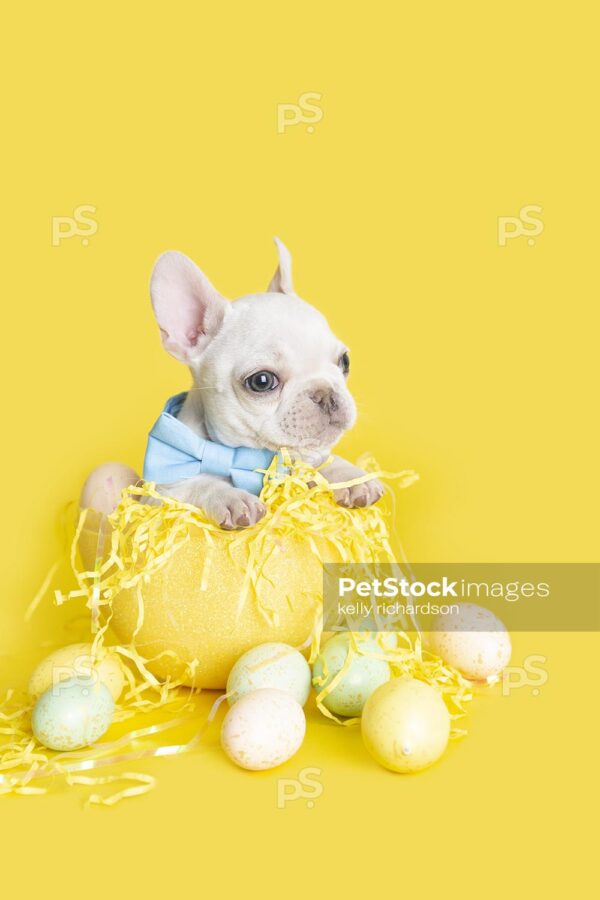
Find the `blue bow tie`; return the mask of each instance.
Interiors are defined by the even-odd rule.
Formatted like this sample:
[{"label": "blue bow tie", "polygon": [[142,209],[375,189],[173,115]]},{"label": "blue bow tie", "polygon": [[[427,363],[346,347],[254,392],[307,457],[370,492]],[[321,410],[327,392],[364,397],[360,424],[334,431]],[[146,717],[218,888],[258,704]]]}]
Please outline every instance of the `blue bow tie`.
[{"label": "blue bow tie", "polygon": [[260,494],[263,484],[264,474],[255,470],[268,468],[276,454],[270,450],[240,447],[232,448],[200,437],[176,417],[188,393],[184,392],[169,399],[162,413],[150,431],[144,463],[143,480],[165,485],[201,474],[210,474],[229,478],[233,485],[256,495]]}]

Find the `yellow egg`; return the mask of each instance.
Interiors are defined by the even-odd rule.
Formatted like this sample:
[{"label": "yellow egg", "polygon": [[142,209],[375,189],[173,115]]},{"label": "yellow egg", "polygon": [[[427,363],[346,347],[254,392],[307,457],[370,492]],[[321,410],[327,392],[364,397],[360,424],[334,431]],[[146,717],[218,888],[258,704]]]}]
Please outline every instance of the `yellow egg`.
[{"label": "yellow egg", "polygon": [[491,611],[472,603],[460,603],[458,614],[439,614],[427,639],[429,649],[468,678],[474,680],[483,680],[501,673],[508,664],[511,656],[511,641],[504,625]]},{"label": "yellow egg", "polygon": [[95,672],[100,680],[109,690],[116,703],[123,689],[124,677],[122,665],[117,654],[102,650],[103,657],[94,661],[91,654],[92,643],[78,643],[61,648],[52,653],[40,662],[31,675],[28,686],[28,692],[32,699],[37,700],[49,687],[72,678],[80,679],[87,678]]},{"label": "yellow egg", "polygon": [[394,679],[380,686],[368,699],[363,710],[361,722],[361,731],[366,748],[378,763],[395,772],[406,773],[415,772],[431,765],[441,756],[447,746],[450,730],[450,716],[441,695],[434,687],[413,678],[403,677]]}]

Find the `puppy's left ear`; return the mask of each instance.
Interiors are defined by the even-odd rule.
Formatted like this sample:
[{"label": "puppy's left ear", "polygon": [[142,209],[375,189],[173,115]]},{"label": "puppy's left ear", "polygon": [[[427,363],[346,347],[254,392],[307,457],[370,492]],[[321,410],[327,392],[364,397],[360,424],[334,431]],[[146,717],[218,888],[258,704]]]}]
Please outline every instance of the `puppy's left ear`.
[{"label": "puppy's left ear", "polygon": [[279,255],[279,265],[267,289],[267,292],[275,292],[287,294],[295,294],[292,282],[292,265],[291,256],[287,248],[279,238],[275,237],[274,239]]}]

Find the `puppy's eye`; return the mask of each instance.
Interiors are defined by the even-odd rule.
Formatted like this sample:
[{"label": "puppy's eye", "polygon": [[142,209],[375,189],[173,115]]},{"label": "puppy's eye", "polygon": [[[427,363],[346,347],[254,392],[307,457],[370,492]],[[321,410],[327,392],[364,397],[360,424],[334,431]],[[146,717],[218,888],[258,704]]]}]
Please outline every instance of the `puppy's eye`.
[{"label": "puppy's eye", "polygon": [[350,363],[349,355],[347,351],[341,355],[339,359],[338,364],[341,369],[343,374],[346,375],[349,373]]},{"label": "puppy's eye", "polygon": [[268,392],[273,390],[279,385],[279,381],[277,377],[274,373],[266,371],[259,371],[248,377],[245,381],[246,386],[253,392],[262,393]]}]

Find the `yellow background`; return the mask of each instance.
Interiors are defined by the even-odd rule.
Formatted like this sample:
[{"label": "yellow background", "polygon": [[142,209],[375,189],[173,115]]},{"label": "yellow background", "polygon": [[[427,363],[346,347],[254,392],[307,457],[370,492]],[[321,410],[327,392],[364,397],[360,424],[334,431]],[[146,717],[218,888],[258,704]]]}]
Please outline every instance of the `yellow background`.
[{"label": "yellow background", "polygon": [[[598,340],[591,318],[597,299],[596,33],[589,3],[304,3],[258,3],[14,4],[3,19],[2,331],[3,439],[0,445],[3,550],[0,647],[3,684],[21,683],[51,632],[22,625],[24,609],[60,548],[55,519],[91,467],[110,458],[141,466],[146,432],[167,396],[188,386],[187,372],[161,349],[146,290],[153,260],[163,249],[178,248],[193,256],[227,297],[265,288],[276,264],[271,235],[279,234],[294,254],[296,288],[323,311],[353,351],[351,384],[360,408],[359,423],[340,448],[349,458],[371,449],[386,468],[415,467],[423,480],[402,496],[398,524],[410,559],[439,561],[590,561],[597,558],[594,359]],[[595,637],[574,635],[516,637],[514,664],[533,652],[545,655],[548,678],[537,696],[530,687],[478,699],[467,723],[471,733],[434,768],[417,777],[392,776],[365,757],[358,732],[341,731],[311,712],[308,737],[298,756],[276,772],[253,775],[234,769],[220,753],[215,729],[197,754],[137,766],[160,777],[155,792],[111,809],[82,809],[85,789],[1,801],[3,867],[27,861],[19,873],[22,891],[75,881],[86,894],[185,895],[205,892],[210,878],[227,890],[275,896],[419,892],[423,896],[536,896],[572,887],[591,859],[591,837],[582,823],[597,774],[592,726]],[[323,792],[310,809],[302,799],[277,809],[277,778],[295,777],[303,766],[320,767]],[[532,203],[541,206],[544,229],[530,247],[525,236],[498,245],[498,219]],[[95,206],[98,228],[86,247],[77,236],[52,246],[52,216],[68,216],[83,203]],[[323,115],[311,134],[303,123],[277,133],[277,106],[318,91]]]}]

